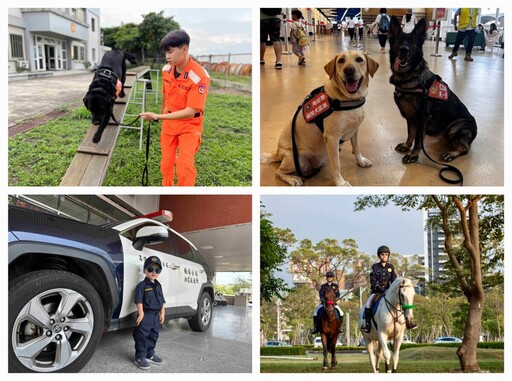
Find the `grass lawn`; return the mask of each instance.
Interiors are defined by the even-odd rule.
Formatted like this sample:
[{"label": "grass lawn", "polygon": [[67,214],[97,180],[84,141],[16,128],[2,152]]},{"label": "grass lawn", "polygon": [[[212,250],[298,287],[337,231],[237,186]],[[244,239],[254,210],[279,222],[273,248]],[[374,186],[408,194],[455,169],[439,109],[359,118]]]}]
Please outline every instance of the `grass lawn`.
[{"label": "grass lawn", "polygon": [[[252,108],[251,95],[218,89],[211,89],[207,99],[201,147],[196,156],[197,186],[252,186]],[[90,125],[90,116],[88,111],[82,106],[68,112],[65,116],[54,119],[25,133],[19,134],[9,139],[9,186],[58,186]],[[144,132],[143,149],[139,150],[139,134],[138,130],[122,129],[119,136],[103,185],[108,186],[140,186],[145,160],[146,123]],[[161,186],[159,137],[161,124],[151,124],[149,171],[149,186]],[[149,95],[147,103],[147,110],[159,113],[160,106],[154,103],[154,95]],[[131,105],[127,113],[138,114],[141,110]],[[133,117],[126,117],[124,123],[133,120]]]},{"label": "grass lawn", "polygon": [[[403,373],[460,373],[460,365],[454,348],[443,348],[422,347],[418,348],[410,348],[401,350],[398,368],[398,372]],[[323,372],[323,358],[322,354],[311,355],[315,360],[286,360],[262,358],[260,362],[261,373],[310,373]],[[337,358],[338,366],[333,370],[327,372],[344,373],[372,373],[368,355],[360,353],[338,353]],[[494,373],[504,373],[504,350],[490,349],[478,349],[479,365],[482,371]],[[385,371],[384,363],[381,363],[381,372]]]}]

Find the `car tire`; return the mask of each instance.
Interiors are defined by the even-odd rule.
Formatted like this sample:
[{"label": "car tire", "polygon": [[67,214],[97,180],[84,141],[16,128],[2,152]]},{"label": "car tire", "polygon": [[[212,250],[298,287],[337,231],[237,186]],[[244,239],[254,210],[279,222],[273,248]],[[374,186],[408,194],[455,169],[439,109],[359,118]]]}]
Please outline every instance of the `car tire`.
[{"label": "car tire", "polygon": [[188,323],[190,328],[195,331],[202,332],[206,331],[209,327],[211,323],[212,317],[212,303],[210,295],[204,291],[199,300],[198,307],[196,314],[192,317],[188,319]]},{"label": "car tire", "polygon": [[9,284],[8,310],[9,330],[9,372],[77,372],[85,366],[94,353],[99,343],[104,327],[104,309],[99,295],[91,284],[79,276],[68,272],[55,270],[42,270],[16,277]]}]

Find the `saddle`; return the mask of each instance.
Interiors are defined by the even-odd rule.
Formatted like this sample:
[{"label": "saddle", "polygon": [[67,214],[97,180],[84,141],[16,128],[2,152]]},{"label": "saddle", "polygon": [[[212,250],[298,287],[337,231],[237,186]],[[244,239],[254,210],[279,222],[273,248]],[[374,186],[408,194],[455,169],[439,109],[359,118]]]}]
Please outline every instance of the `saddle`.
[{"label": "saddle", "polygon": [[[372,317],[374,316],[382,298],[384,295],[384,293],[373,294],[370,304],[371,316]],[[364,311],[363,314],[363,318],[366,318],[365,313]]]},{"label": "saddle", "polygon": [[[325,312],[325,309],[323,305],[319,310],[317,315],[320,319]],[[341,318],[339,311],[337,308],[334,308],[334,311],[337,319],[340,320]]]}]

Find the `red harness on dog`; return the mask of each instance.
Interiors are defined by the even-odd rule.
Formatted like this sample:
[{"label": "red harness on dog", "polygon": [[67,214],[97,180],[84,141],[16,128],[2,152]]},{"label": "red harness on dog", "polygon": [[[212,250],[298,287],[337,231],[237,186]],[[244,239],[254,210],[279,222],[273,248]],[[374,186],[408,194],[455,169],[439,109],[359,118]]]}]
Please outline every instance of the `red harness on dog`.
[{"label": "red harness on dog", "polygon": [[321,168],[321,167],[315,169],[310,173],[306,175],[303,174],[299,163],[298,150],[295,138],[296,119],[301,109],[303,110],[303,117],[307,123],[315,123],[322,133],[324,132],[324,119],[333,113],[334,111],[349,110],[355,109],[361,107],[365,102],[365,98],[356,99],[356,100],[345,101],[329,98],[325,92],[323,85],[321,87],[314,89],[303,101],[296,110],[292,120],[292,148],[295,168],[298,175],[304,178],[311,178],[318,174]]}]

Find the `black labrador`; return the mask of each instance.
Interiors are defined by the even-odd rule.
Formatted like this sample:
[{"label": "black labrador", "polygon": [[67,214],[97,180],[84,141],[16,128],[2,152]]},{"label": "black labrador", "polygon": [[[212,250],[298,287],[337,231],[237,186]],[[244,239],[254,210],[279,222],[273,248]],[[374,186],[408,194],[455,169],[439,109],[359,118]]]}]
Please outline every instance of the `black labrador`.
[{"label": "black labrador", "polygon": [[425,135],[433,136],[442,134],[448,140],[453,149],[441,155],[441,161],[450,162],[460,156],[467,154],[473,141],[477,134],[477,123],[466,107],[442,80],[439,76],[430,71],[423,55],[422,47],[426,37],[427,24],[425,18],[419,21],[412,32],[407,34],[402,31],[399,20],[393,15],[389,34],[390,42],[390,63],[392,72],[390,83],[395,86],[394,98],[402,116],[407,120],[408,137],[405,143],[398,144],[395,149],[406,154],[402,159],[402,163],[413,163],[417,161],[419,153],[423,146],[423,139]]},{"label": "black labrador", "polygon": [[113,114],[113,108],[116,97],[125,97],[124,89],[124,85],[126,77],[126,60],[133,64],[137,63],[135,55],[119,50],[111,50],[104,55],[99,66],[96,71],[94,78],[85,97],[83,99],[84,105],[92,113],[92,124],[99,125],[98,129],[93,138],[93,143],[98,143],[101,139],[102,134],[110,119]]}]

